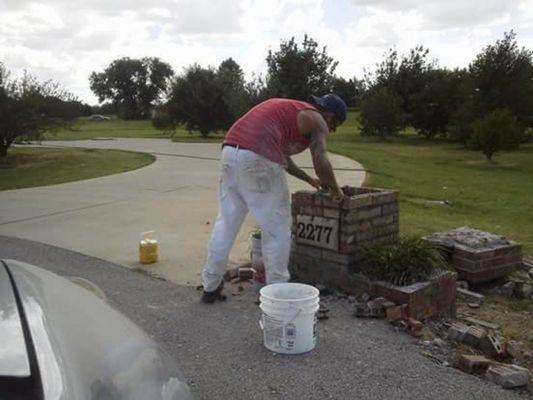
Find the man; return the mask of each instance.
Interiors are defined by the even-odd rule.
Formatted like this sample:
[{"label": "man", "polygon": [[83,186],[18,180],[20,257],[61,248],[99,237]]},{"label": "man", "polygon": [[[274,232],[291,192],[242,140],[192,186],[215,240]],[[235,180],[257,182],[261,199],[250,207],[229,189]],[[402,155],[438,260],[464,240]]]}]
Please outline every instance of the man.
[{"label": "man", "polygon": [[[225,299],[221,294],[229,253],[247,212],[251,212],[262,232],[262,252],[267,284],[285,282],[289,279],[288,266],[291,242],[290,223],[290,200],[285,171],[318,189],[322,187],[341,199],[343,194],[335,178],[326,150],[326,139],[346,118],[346,105],[341,98],[331,93],[321,97],[312,96],[311,103],[288,99],[269,99],[256,106],[234,123],[227,133],[223,146],[221,160],[221,175],[219,191],[219,211],[208,247],[208,256],[203,272],[203,302],[208,303]],[[294,163],[290,156],[301,152],[310,148],[314,169],[319,179],[311,177]]]}]

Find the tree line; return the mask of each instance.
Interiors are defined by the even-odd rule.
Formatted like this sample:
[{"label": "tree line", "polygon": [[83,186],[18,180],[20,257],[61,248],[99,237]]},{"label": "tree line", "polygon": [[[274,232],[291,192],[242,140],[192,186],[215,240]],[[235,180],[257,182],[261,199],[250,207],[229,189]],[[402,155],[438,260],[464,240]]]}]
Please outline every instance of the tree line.
[{"label": "tree line", "polygon": [[328,55],[326,47],[319,47],[316,41],[306,35],[300,44],[294,38],[282,40],[277,51],[269,50],[266,58],[267,70],[265,76],[259,75],[246,82],[241,67],[231,58],[225,60],[216,68],[191,65],[177,76],[169,65],[155,58],[136,60],[124,58],[115,61],[104,71],[90,75],[91,88],[101,101],[109,101],[123,118],[146,118],[150,113],[155,127],[172,133],[179,124],[206,137],[212,132],[225,130],[250,107],[269,97],[283,97],[307,100],[311,94],[321,95],[330,92],[340,95],[350,107],[358,107],[361,115],[362,134],[382,137],[399,134],[407,127],[412,127],[419,134],[429,138],[444,137],[460,142],[467,148],[481,149],[489,160],[497,150],[514,148],[527,139],[526,133],[533,123],[533,74],[532,51],[517,46],[515,33],[511,31],[476,55],[468,67],[451,69],[442,67],[432,58],[427,48],[416,46],[404,55],[393,48],[388,51],[372,72],[359,79],[355,77],[348,80],[335,75],[338,62]]},{"label": "tree line", "polygon": [[400,54],[392,47],[372,71],[360,79],[354,77],[347,80],[336,75],[337,62],[314,40],[306,35],[300,44],[293,38],[281,41],[278,50],[269,50],[266,57],[267,72],[246,81],[242,69],[234,59],[228,58],[215,68],[192,64],[177,75],[171,66],[158,58],[150,57],[135,59],[126,57],[115,60],[101,72],[92,72],[89,78],[90,88],[99,99],[100,105],[92,108],[82,103],[51,81],[41,83],[29,74],[18,80],[10,79],[9,72],[0,61],[0,156],[5,155],[10,144],[18,137],[38,138],[43,132],[93,112],[116,114],[125,119],[152,119],[154,127],[173,133],[177,126],[184,126],[190,131],[199,131],[204,137],[215,131],[223,131],[252,106],[270,97],[283,97],[307,100],[311,94],[321,95],[330,92],[340,95],[350,107],[358,107],[361,117],[361,134],[383,137],[397,135],[407,127],[413,127],[416,132],[429,138],[445,137],[462,143],[465,147],[482,150],[489,160],[497,150],[515,148],[526,139],[533,123],[533,72],[532,51],[517,46],[515,33],[511,31],[476,55],[468,67],[451,69],[440,67],[424,46],[416,46],[406,54]]}]

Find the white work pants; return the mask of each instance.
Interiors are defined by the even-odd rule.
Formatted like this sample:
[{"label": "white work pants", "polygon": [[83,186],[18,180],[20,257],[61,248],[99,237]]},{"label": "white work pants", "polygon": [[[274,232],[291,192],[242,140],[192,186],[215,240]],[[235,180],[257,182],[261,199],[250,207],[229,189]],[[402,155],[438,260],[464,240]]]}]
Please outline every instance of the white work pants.
[{"label": "white work pants", "polygon": [[250,151],[224,145],[221,158],[221,174],[219,190],[219,210],[208,247],[208,254],[203,273],[203,284],[205,292],[216,290],[222,279],[227,266],[229,254],[246,215],[249,210],[262,230],[262,254],[266,275],[266,283],[286,282],[289,278],[288,265],[291,244],[289,192],[284,167]]}]

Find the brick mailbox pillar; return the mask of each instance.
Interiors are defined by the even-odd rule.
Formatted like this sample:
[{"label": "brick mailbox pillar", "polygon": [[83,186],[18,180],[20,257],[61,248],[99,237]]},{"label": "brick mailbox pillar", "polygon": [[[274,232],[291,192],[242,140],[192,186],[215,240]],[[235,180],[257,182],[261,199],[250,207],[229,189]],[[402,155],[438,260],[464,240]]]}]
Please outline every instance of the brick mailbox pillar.
[{"label": "brick mailbox pillar", "polygon": [[399,207],[397,191],[369,188],[344,187],[346,196],[341,203],[332,199],[330,195],[319,192],[299,191],[292,195],[292,225],[293,239],[290,266],[291,273],[297,276],[300,280],[312,283],[320,283],[329,287],[340,288],[352,293],[357,293],[368,289],[368,279],[362,275],[348,274],[349,268],[358,262],[360,246],[395,243],[398,239],[399,231]]}]

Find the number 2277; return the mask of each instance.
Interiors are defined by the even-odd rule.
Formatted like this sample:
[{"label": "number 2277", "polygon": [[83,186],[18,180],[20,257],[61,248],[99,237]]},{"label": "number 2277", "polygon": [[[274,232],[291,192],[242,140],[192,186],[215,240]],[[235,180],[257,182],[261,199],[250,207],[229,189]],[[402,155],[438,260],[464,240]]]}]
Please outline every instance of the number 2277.
[{"label": "number 2277", "polygon": [[301,222],[297,224],[297,236],[300,238],[320,242],[322,239],[322,234],[324,234],[325,242],[329,243],[332,231],[332,227],[326,227],[319,225],[315,225],[311,223],[306,223]]}]

